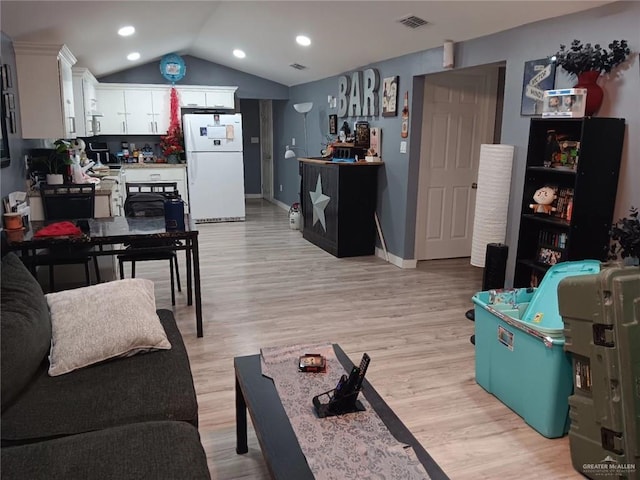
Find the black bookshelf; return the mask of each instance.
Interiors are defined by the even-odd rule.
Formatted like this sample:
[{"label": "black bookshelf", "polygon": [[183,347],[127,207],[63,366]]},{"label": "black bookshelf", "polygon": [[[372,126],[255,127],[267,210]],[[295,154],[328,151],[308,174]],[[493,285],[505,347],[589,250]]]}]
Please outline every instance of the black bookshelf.
[{"label": "black bookshelf", "polygon": [[[625,132],[625,119],[588,117],[579,119],[531,118],[529,137],[514,280],[514,286],[521,287],[536,286],[550,267],[558,262],[588,259],[605,260],[610,240],[609,236],[616,196],[620,164]],[[549,167],[548,133],[551,129],[556,132],[560,146],[565,142],[579,142],[577,165],[573,168],[559,167],[556,161]],[[547,185],[555,188],[562,195],[553,203],[556,210],[550,214],[534,212],[529,206],[533,203],[533,195],[536,190]]]}]

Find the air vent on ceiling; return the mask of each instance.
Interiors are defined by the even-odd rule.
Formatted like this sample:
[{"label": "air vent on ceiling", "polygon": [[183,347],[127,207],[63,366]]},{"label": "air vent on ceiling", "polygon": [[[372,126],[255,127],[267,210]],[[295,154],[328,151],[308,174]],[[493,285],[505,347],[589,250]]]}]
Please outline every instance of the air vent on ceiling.
[{"label": "air vent on ceiling", "polygon": [[303,65],[296,63],[294,63],[289,66],[291,67],[298,70],[302,70],[307,69],[307,67]]},{"label": "air vent on ceiling", "polygon": [[428,22],[425,20],[419,17],[413,15],[409,15],[397,21],[409,28],[414,29],[422,26],[427,24]]}]

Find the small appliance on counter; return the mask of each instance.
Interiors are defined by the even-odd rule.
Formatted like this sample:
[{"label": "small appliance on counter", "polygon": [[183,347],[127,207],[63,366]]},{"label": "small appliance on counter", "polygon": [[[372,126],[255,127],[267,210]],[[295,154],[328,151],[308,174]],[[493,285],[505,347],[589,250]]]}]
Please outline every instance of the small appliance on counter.
[{"label": "small appliance on counter", "polygon": [[111,155],[108,146],[106,142],[89,142],[86,150],[86,154],[88,159],[94,161],[98,165],[100,164],[107,165],[115,163],[119,163],[116,158]]}]

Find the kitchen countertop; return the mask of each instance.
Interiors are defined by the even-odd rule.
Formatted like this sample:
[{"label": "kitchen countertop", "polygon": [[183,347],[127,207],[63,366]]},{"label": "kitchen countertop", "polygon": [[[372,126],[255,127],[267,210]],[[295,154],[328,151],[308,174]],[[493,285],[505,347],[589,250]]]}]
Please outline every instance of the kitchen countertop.
[{"label": "kitchen countertop", "polygon": [[121,168],[127,169],[150,168],[186,168],[186,163],[182,164],[157,163],[156,163],[121,163]]}]

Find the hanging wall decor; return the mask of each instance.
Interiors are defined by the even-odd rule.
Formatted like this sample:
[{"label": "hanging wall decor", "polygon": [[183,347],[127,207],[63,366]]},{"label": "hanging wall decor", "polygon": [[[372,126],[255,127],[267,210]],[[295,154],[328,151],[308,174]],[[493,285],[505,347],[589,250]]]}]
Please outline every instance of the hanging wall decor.
[{"label": "hanging wall decor", "polygon": [[337,115],[335,114],[330,114],[329,117],[329,134],[331,135],[335,135],[338,133],[337,130]]},{"label": "hanging wall decor", "polygon": [[183,79],[186,73],[186,66],[184,60],[178,55],[173,53],[163,56],[160,62],[160,70],[163,77],[174,84]]},{"label": "hanging wall decor", "polygon": [[408,96],[408,90],[404,95],[403,107],[402,112],[401,135],[402,138],[407,138],[409,131],[409,119]]},{"label": "hanging wall decor", "polygon": [[383,98],[382,117],[397,116],[398,87],[399,76],[389,77],[383,79]]},{"label": "hanging wall decor", "polygon": [[524,68],[523,87],[521,105],[521,115],[526,116],[541,115],[543,110],[543,100],[544,90],[553,90],[555,81],[555,73],[556,65],[545,58],[543,59],[524,62]]}]

